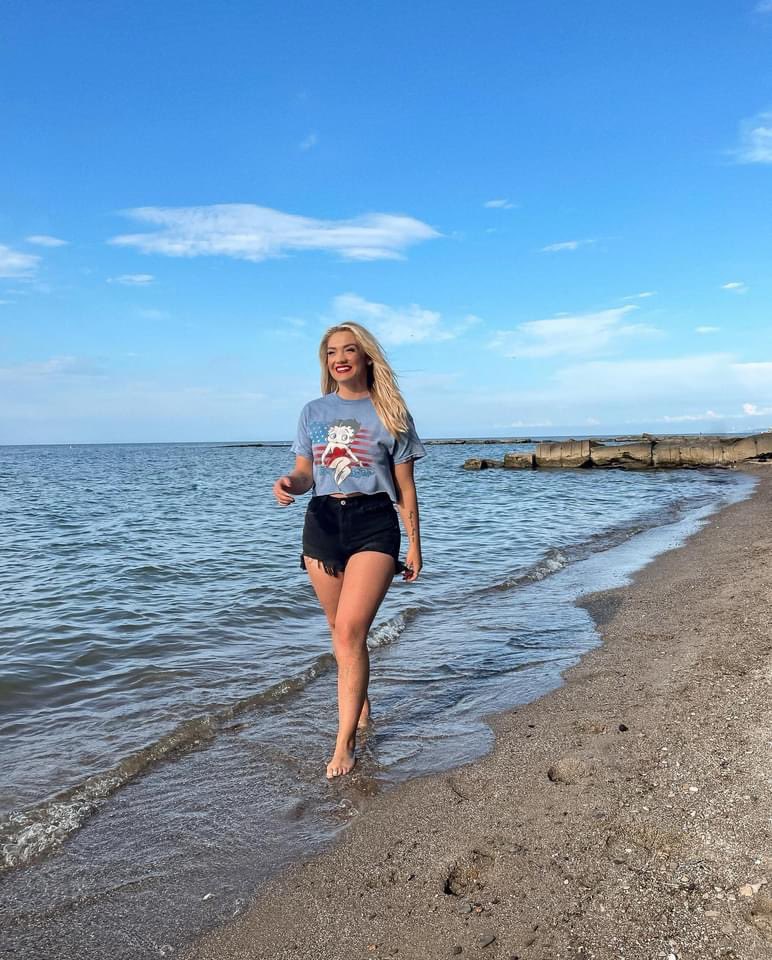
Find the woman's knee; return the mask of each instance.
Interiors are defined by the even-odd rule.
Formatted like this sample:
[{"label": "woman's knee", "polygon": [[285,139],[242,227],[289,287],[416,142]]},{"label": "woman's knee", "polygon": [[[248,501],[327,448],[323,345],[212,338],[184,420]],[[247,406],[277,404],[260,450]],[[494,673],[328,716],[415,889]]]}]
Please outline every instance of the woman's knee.
[{"label": "woman's knee", "polygon": [[367,631],[365,627],[362,623],[344,618],[342,619],[338,618],[332,627],[333,637],[336,647],[346,650],[355,651],[364,646],[366,639]]}]

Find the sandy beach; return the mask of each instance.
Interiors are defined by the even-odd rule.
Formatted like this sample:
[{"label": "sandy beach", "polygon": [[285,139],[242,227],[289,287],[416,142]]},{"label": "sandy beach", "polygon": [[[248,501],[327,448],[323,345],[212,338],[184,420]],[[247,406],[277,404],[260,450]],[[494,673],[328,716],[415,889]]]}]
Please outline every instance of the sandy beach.
[{"label": "sandy beach", "polygon": [[[753,498],[722,510],[703,530],[638,573],[632,585],[583,599],[605,641],[566,673],[564,686],[528,706],[491,718],[497,741],[489,756],[450,773],[423,778],[361,804],[363,810],[332,849],[270,881],[247,911],[196,943],[187,959],[300,958],[326,960],[373,957],[440,958],[459,956],[538,960],[565,958],[772,958],[772,741],[772,532],[772,463],[747,466],[760,480]],[[361,793],[354,782],[330,788]]]}]

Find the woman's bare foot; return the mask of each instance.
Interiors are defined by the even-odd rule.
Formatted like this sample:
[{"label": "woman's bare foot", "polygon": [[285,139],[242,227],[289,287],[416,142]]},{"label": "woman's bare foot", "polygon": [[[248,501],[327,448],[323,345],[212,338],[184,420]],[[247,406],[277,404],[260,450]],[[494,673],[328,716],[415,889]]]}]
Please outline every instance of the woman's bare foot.
[{"label": "woman's bare foot", "polygon": [[363,728],[369,725],[371,717],[371,706],[369,696],[365,699],[357,725],[358,728]]},{"label": "woman's bare foot", "polygon": [[336,744],[335,752],[331,760],[327,766],[326,776],[329,779],[348,774],[356,764],[356,760],[353,741],[342,745]]}]

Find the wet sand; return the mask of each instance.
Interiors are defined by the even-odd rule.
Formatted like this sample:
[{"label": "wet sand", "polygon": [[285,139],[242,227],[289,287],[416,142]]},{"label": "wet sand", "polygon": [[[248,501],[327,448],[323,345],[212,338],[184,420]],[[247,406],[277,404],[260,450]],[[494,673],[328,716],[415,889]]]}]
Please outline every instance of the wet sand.
[{"label": "wet sand", "polygon": [[[761,482],[751,499],[726,508],[682,547],[665,554],[639,573],[630,586],[584,598],[605,642],[565,673],[565,685],[530,705],[490,719],[497,738],[491,755],[448,774],[425,777],[372,800],[332,849],[271,881],[244,914],[203,938],[185,955],[191,960],[400,958],[493,957],[522,960],[625,957],[629,960],[772,957],[772,465],[748,465]],[[355,792],[355,785],[340,783],[330,789]]]}]

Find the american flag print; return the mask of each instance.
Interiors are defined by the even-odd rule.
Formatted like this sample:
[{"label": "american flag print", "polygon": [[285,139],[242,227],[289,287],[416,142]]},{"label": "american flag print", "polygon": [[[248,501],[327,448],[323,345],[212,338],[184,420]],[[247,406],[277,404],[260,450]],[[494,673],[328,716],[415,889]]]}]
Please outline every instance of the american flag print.
[{"label": "american flag print", "polygon": [[314,467],[328,470],[335,475],[336,481],[347,476],[365,476],[373,474],[372,464],[375,451],[371,432],[354,420],[339,419],[331,422],[314,421],[309,424],[309,432],[313,450]]}]

